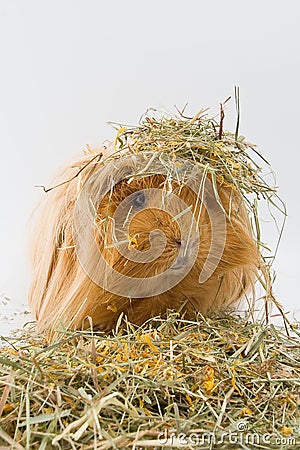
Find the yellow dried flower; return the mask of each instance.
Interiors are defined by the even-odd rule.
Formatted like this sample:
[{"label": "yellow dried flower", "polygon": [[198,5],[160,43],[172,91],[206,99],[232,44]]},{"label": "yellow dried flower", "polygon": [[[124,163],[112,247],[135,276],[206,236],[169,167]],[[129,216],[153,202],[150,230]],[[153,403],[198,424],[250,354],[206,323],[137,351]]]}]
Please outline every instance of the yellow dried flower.
[{"label": "yellow dried flower", "polygon": [[195,408],[193,407],[195,406],[191,398],[187,393],[186,395],[186,399],[188,402],[191,408]]},{"label": "yellow dried flower", "polygon": [[239,415],[241,417],[243,417],[245,415],[253,415],[253,411],[250,408],[246,407],[244,408],[243,408]]},{"label": "yellow dried flower", "polygon": [[133,236],[129,236],[129,234],[127,237],[129,241],[128,248],[130,250],[138,247],[137,236],[137,234]]},{"label": "yellow dried flower", "polygon": [[146,333],[148,334],[141,335],[139,338],[139,340],[143,343],[147,344],[153,351],[158,352],[159,352],[159,350],[157,346],[153,344],[151,338],[152,340],[152,333]]},{"label": "yellow dried flower", "polygon": [[14,410],[15,409],[15,405],[8,403],[6,403],[3,408],[3,412],[7,414]]},{"label": "yellow dried flower", "polygon": [[214,370],[212,367],[208,366],[207,365],[206,369],[203,382],[203,386],[207,392],[210,392],[215,386]]},{"label": "yellow dried flower", "polygon": [[107,306],[107,310],[110,310],[114,312],[118,312],[116,311],[118,310],[116,305],[114,304],[110,304]]},{"label": "yellow dried flower", "polygon": [[286,435],[290,435],[292,431],[291,427],[283,426],[280,431],[282,434]]},{"label": "yellow dried flower", "polygon": [[116,149],[118,142],[120,136],[126,131],[126,127],[122,127],[118,130],[114,143],[115,150]]}]

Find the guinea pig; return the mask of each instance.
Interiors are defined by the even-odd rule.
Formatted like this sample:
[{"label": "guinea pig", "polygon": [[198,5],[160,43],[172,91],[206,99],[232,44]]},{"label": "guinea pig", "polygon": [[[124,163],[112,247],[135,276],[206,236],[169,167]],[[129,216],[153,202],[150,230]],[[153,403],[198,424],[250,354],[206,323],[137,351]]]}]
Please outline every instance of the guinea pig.
[{"label": "guinea pig", "polygon": [[122,313],[134,324],[140,325],[150,318],[164,314],[168,310],[179,310],[187,319],[195,319],[198,313],[205,315],[232,307],[252,288],[260,262],[257,244],[253,236],[245,203],[239,192],[233,186],[218,180],[215,184],[208,173],[202,172],[191,162],[173,160],[171,156],[146,152],[123,154],[110,145],[99,152],[86,155],[79,161],[72,163],[58,175],[52,188],[48,190],[40,208],[32,242],[32,278],[28,301],[41,329],[53,333],[59,329],[82,329],[90,326],[108,332],[113,329]]}]

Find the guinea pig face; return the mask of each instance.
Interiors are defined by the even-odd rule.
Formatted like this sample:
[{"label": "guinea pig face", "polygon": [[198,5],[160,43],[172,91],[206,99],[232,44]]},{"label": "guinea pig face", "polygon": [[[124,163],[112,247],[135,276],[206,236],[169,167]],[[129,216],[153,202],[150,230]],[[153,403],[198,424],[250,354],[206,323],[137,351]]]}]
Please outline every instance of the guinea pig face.
[{"label": "guinea pig face", "polygon": [[[132,278],[143,278],[145,289],[139,291],[138,297],[143,296],[148,297],[158,293],[151,288],[150,278],[165,273],[164,283],[168,279],[166,285],[162,284],[162,292],[169,291],[176,295],[184,291],[193,296],[199,295],[199,281],[204,270],[208,273],[206,280],[211,276],[219,279],[227,271],[248,263],[253,257],[255,246],[247,225],[247,216],[241,207],[241,200],[230,188],[219,189],[220,206],[212,192],[206,196],[206,202],[189,187],[167,179],[165,175],[155,175],[140,179],[123,180],[115,185],[112,191],[106,194],[99,205],[95,231],[99,250],[110,266],[119,273]],[[226,213],[231,207],[231,218],[226,217]]]},{"label": "guinea pig face", "polygon": [[[184,292],[197,297],[202,287],[198,283],[203,272],[207,280],[211,275],[218,279],[224,272],[232,269],[236,265],[248,263],[249,249],[253,252],[253,242],[245,231],[245,224],[240,213],[229,220],[225,217],[224,212],[213,195],[207,196],[205,201],[190,188],[174,181],[169,182],[163,174],[138,179],[133,179],[129,184],[126,179],[115,185],[113,190],[104,197],[99,205],[96,228],[98,248],[110,266],[117,272],[132,278],[143,278],[144,290],[139,288],[137,297],[157,295],[157,282],[154,291],[149,279],[160,274],[165,274],[161,287],[161,292],[170,291],[165,295],[180,295]],[[230,189],[220,189],[219,194],[225,209],[231,206],[232,211],[240,209],[240,202],[232,193]],[[123,281],[124,297],[128,282]]]},{"label": "guinea pig face", "polygon": [[[99,249],[114,268],[120,272],[143,278],[156,275],[163,272],[175,262],[184,245],[183,234],[190,234],[192,239],[197,233],[197,226],[191,219],[191,213],[193,209],[193,199],[190,193],[189,205],[186,205],[182,187],[179,195],[180,187],[174,183],[166,185],[166,177],[157,175],[133,181],[129,184],[124,180],[115,186],[113,191],[105,196],[99,206],[96,230]],[[185,206],[190,206],[187,216],[176,217]]]}]

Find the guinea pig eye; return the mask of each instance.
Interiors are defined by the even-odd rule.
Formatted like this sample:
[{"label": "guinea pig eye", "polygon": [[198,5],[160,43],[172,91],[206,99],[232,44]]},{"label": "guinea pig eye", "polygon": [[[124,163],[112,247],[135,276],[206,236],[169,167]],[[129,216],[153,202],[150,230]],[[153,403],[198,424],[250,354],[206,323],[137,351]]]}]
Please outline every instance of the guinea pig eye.
[{"label": "guinea pig eye", "polygon": [[132,204],[135,209],[137,209],[142,208],[146,201],[146,198],[144,192],[140,191],[136,193],[135,194],[133,198],[132,203]]}]

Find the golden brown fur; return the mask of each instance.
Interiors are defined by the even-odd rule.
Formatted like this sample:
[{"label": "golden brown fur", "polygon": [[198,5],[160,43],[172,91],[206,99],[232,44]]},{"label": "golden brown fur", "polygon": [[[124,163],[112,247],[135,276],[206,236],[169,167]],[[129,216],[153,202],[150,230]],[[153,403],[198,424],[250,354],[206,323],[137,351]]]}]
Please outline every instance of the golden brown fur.
[{"label": "golden brown fur", "polygon": [[[33,273],[29,297],[30,305],[41,329],[53,332],[61,326],[68,328],[77,329],[91,325],[88,316],[94,324],[104,330],[111,330],[123,311],[134,324],[140,324],[149,318],[165,313],[167,309],[179,309],[184,305],[185,317],[194,318],[198,312],[206,314],[220,310],[234,304],[251,288],[259,262],[259,256],[255,241],[252,236],[246,209],[239,195],[229,186],[218,186],[220,199],[227,213],[231,208],[231,219],[226,218],[227,230],[224,252],[216,269],[205,283],[199,284],[199,275],[208,254],[211,243],[211,224],[206,209],[196,203],[195,194],[187,187],[180,187],[173,182],[173,191],[188,204],[192,202],[194,215],[199,214],[200,245],[196,262],[191,270],[181,282],[168,291],[148,298],[126,298],[105,291],[90,279],[79,263],[74,247],[73,230],[73,216],[78,194],[84,182],[90,178],[99,167],[99,163],[95,160],[82,171],[80,176],[48,192],[42,206],[39,219],[36,225],[32,250]],[[128,183],[122,181],[116,186],[111,199],[107,194],[99,206],[95,222],[95,237],[99,249],[112,267],[123,275],[146,278],[165,271],[175,260],[180,244],[180,231],[177,225],[167,213],[154,208],[140,211],[130,223],[130,235],[135,237],[135,246],[140,252],[149,249],[149,233],[154,229],[160,228],[166,236],[167,244],[163,254],[152,263],[144,264],[125,260],[118,250],[108,245],[111,241],[111,222],[102,220],[106,217],[112,217],[119,202],[133,192],[148,187],[161,187],[164,180],[164,175],[155,175]],[[54,182],[58,183],[70,179],[93,157],[88,156],[81,161],[66,168]],[[105,246],[102,229],[105,223]]]}]

